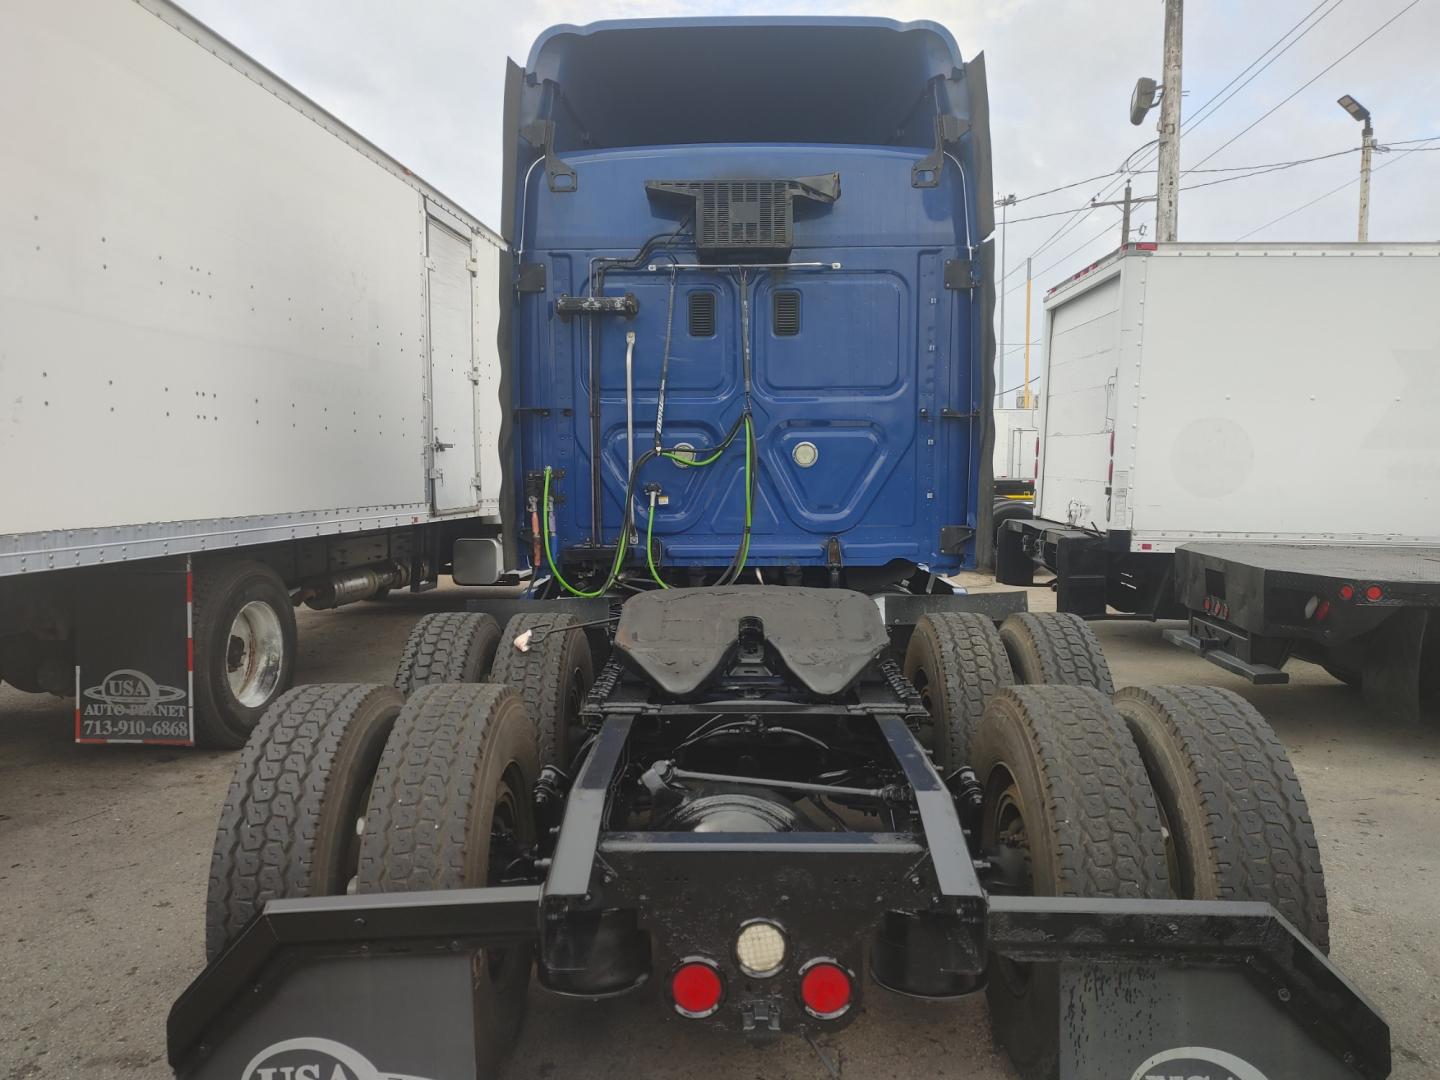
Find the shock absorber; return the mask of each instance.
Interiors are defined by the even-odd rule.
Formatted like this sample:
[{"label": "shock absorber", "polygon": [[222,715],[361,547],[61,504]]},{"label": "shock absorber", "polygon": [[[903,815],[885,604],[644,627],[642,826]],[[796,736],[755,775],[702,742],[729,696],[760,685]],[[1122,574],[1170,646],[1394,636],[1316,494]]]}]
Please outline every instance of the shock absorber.
[{"label": "shock absorber", "polygon": [[983,804],[983,789],[974,770],[968,766],[964,766],[951,776],[948,782],[956,801],[958,817],[965,832],[973,837],[978,835]]}]

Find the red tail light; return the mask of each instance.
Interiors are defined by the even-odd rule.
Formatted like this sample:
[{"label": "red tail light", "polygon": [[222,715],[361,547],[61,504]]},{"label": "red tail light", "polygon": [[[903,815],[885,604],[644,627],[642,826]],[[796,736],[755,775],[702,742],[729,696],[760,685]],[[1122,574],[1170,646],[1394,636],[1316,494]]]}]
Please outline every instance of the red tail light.
[{"label": "red tail light", "polygon": [[804,969],[800,985],[801,997],[807,1012],[819,1019],[834,1019],[844,1014],[851,1004],[853,989],[850,976],[844,969],[829,961],[814,961]]},{"label": "red tail light", "polygon": [[1365,599],[1372,602],[1378,601],[1382,599],[1384,595],[1383,589],[1377,585],[1371,585],[1365,589]]},{"label": "red tail light", "polygon": [[676,1010],[682,1015],[693,1018],[703,1018],[715,1012],[723,998],[723,982],[717,969],[706,960],[691,960],[683,963],[674,971],[670,981],[670,991]]},{"label": "red tail light", "polygon": [[1339,588],[1338,593],[1340,599],[1347,601],[1352,599],[1355,591],[1352,585],[1348,584],[1344,584]]}]

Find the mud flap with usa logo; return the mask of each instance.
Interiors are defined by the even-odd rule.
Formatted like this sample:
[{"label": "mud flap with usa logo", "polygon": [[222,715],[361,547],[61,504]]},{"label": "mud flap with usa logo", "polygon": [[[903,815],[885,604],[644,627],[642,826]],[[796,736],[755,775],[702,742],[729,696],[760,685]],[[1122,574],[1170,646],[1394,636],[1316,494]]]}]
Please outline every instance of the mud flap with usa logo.
[{"label": "mud flap with usa logo", "polygon": [[[1391,1068],[1389,1028],[1370,1003],[1315,949],[1266,903],[990,897],[986,929],[991,952],[1027,966],[1058,965],[1059,1001],[1048,1032],[1036,1024],[997,1033],[1028,1080],[1384,1080]],[[537,940],[542,886],[508,886],[440,892],[396,893],[272,901],[174,1003],[168,1025],[170,1063],[182,1080],[490,1080],[477,1066],[476,957],[480,949],[522,946]],[[1056,1056],[1035,1069],[1034,1047],[1053,1046]]]},{"label": "mud flap with usa logo", "polygon": [[94,600],[83,607],[76,629],[75,738],[78,743],[146,743],[183,746],[194,744],[194,718],[191,631],[192,576],[186,561],[178,560],[169,568],[111,572],[97,578],[90,587]]}]

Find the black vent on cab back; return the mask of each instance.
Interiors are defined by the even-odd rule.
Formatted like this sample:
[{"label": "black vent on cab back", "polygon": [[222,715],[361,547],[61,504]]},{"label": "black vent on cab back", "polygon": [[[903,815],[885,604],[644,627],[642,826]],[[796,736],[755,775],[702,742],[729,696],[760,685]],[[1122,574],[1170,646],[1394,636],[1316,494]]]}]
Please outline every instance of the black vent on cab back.
[{"label": "black vent on cab back", "polygon": [[776,336],[797,336],[800,330],[800,293],[794,290],[780,290],[773,293],[773,331]]},{"label": "black vent on cab back", "polygon": [[690,337],[712,337],[715,333],[715,294],[709,291],[699,290],[688,293],[688,326]]},{"label": "black vent on cab back", "polygon": [[694,234],[698,257],[706,261],[786,261],[793,245],[793,201],[796,196],[823,203],[831,203],[840,195],[839,174],[795,179],[769,179],[747,178],[673,181],[647,180],[646,189],[653,194],[688,196],[694,201]]}]

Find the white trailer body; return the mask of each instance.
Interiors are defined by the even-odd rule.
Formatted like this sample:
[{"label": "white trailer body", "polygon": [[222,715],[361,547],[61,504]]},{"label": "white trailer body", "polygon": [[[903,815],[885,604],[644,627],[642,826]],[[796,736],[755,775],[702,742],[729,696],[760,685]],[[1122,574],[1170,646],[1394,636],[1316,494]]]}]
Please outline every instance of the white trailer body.
[{"label": "white trailer body", "polygon": [[1427,696],[1440,697],[1440,423],[1440,332],[1430,305],[1440,292],[1440,244],[1171,244],[1132,246],[1092,265],[1050,292],[1046,300],[1047,368],[1041,415],[1042,441],[1035,518],[1006,524],[997,541],[997,578],[1008,584],[1029,583],[1037,563],[1056,573],[1058,609],[1093,618],[1117,611],[1190,620],[1189,629],[1166,631],[1171,640],[1257,682],[1281,682],[1290,656],[1311,660],[1363,690],[1376,712],[1413,717]]},{"label": "white trailer body", "polygon": [[[6,136],[6,166],[0,173],[0,611],[0,677],[57,689],[54,671],[37,678],[35,657],[78,632],[74,578],[62,604],[46,588],[52,572],[191,556],[197,567],[220,552],[260,552],[289,587],[361,566],[380,576],[347,583],[340,601],[402,583],[418,586],[437,572],[431,537],[499,533],[501,475],[498,335],[503,241],[461,207],[166,0],[76,0],[8,5],[0,21],[0,128]],[[298,554],[272,546],[329,539]],[[348,549],[333,538],[360,533],[369,539]]]},{"label": "white trailer body", "polygon": [[1039,434],[1036,409],[1011,409],[997,408],[992,412],[995,434],[993,468],[994,480],[1031,481],[1035,480]]},{"label": "white trailer body", "polygon": [[1172,244],[1132,247],[1101,261],[1051,291],[1045,300],[1047,365],[1041,411],[1042,443],[1035,517],[1110,535],[1113,549],[1168,553],[1189,541],[1234,539],[1316,543],[1440,543],[1440,428],[1432,419],[1440,405],[1440,336],[1429,305],[1440,292],[1440,244]]}]

